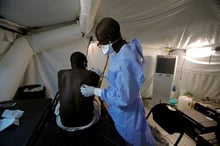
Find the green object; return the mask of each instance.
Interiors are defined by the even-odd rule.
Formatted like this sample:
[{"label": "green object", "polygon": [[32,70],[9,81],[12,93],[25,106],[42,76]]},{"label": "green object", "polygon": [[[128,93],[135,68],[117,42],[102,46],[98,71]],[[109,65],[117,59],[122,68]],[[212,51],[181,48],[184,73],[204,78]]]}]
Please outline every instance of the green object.
[{"label": "green object", "polygon": [[170,98],[169,103],[173,106],[177,104],[177,99],[175,98]]},{"label": "green object", "polygon": [[193,97],[193,94],[192,93],[188,91],[189,92],[185,93],[186,96],[190,96]]}]

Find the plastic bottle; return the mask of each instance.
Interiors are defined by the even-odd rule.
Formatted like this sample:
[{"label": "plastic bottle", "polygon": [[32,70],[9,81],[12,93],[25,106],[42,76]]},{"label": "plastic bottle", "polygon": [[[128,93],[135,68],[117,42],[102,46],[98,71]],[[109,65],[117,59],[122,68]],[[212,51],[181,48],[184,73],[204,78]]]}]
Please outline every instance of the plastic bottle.
[{"label": "plastic bottle", "polygon": [[176,98],[177,97],[176,94],[176,86],[173,86],[172,89],[171,94],[171,98]]},{"label": "plastic bottle", "polygon": [[172,106],[175,106],[177,102],[176,95],[176,86],[173,86],[172,89],[169,102]]},{"label": "plastic bottle", "polygon": [[190,96],[179,96],[178,101],[177,108],[180,110],[184,110],[193,108],[192,107],[192,97]]}]

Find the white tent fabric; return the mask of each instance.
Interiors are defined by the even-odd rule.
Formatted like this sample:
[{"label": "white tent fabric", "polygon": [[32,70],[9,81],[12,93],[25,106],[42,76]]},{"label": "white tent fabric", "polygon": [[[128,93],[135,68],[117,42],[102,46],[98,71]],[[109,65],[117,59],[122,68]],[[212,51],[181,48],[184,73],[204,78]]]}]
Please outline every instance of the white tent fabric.
[{"label": "white tent fabric", "polygon": [[1,29],[0,34],[1,45],[0,46],[0,57],[2,53],[3,54],[9,46],[11,41],[12,43],[14,40],[14,36],[12,32],[5,30]]},{"label": "white tent fabric", "polygon": [[[180,64],[177,72],[176,77],[175,84],[178,85],[178,88],[186,91],[190,91],[194,96],[198,98],[205,97],[209,97],[210,99],[219,101],[220,100],[219,95],[220,79],[220,66],[219,64],[215,65],[216,64],[211,65],[209,64],[205,65],[203,64],[199,64],[187,61],[188,60],[182,60],[186,62],[184,62],[178,63]],[[220,59],[219,55],[218,58]]]},{"label": "white tent fabric", "polygon": [[85,33],[83,34],[88,34],[92,28],[95,20],[96,13],[100,3],[100,0],[80,0],[81,8],[80,14],[80,18],[79,21],[80,19],[81,32]]},{"label": "white tent fabric", "polygon": [[210,5],[212,4],[210,0],[183,0],[179,1],[171,0],[162,1],[158,0],[149,0],[146,4],[146,0],[134,1],[129,1],[123,2],[123,0],[117,0],[111,1],[107,0],[103,0],[100,5],[96,18],[97,21],[106,16],[109,16],[117,19],[121,24],[122,31],[124,35],[128,39],[135,36],[139,37],[143,43],[146,48],[155,48],[172,47],[185,49],[197,41],[203,42],[202,45],[215,43],[219,41],[219,36],[217,33],[219,30],[219,19],[214,11],[218,11],[219,15],[219,7],[215,5]]},{"label": "white tent fabric", "polygon": [[[0,77],[1,84],[0,85],[0,101],[12,99],[17,88],[22,85],[38,83],[45,85],[47,90],[47,96],[53,98],[57,90],[57,72],[62,69],[70,67],[69,57],[73,51],[80,51],[88,55],[89,67],[95,66],[102,70],[106,61],[106,57],[102,55],[101,51],[95,48],[89,48],[87,53],[87,46],[89,41],[89,37],[94,34],[94,29],[97,23],[104,17],[112,17],[118,20],[121,25],[122,34],[125,39],[129,40],[133,37],[138,37],[142,44],[145,57],[147,61],[147,67],[145,71],[146,81],[142,89],[142,97],[147,98],[152,96],[153,79],[155,68],[157,54],[168,54],[165,48],[176,49],[171,53],[178,56],[177,74],[174,83],[177,86],[178,92],[185,90],[191,92],[196,98],[205,97],[209,97],[212,99],[220,101],[220,55],[212,56],[211,63],[209,63],[209,57],[200,59],[206,63],[194,63],[183,58],[185,49],[194,48],[201,48],[204,46],[210,46],[214,48],[220,44],[220,37],[219,33],[220,29],[220,6],[217,0],[168,0],[164,1],[158,0],[125,0],[81,0],[45,1],[20,0],[13,4],[14,0],[2,0],[0,3],[0,14],[9,20],[27,27],[30,31],[24,36],[20,36],[13,42],[6,42],[3,36],[5,36],[5,30],[0,29],[1,38],[0,43],[3,44],[0,49],[0,72],[4,72]],[[5,66],[5,58],[12,64]],[[22,41],[24,45],[22,47],[18,46]],[[20,56],[17,60],[12,56]],[[103,86],[108,85],[105,80]],[[39,27],[42,29],[34,29],[34,27]],[[19,62],[24,63],[18,67]],[[7,57],[10,52],[12,57]],[[86,35],[83,38],[81,32]]]},{"label": "white tent fabric", "polygon": [[38,53],[42,51],[55,48],[59,46],[62,46],[69,43],[74,40],[79,38],[81,36],[80,27],[78,23],[74,24],[71,24],[66,26],[55,28],[51,30],[42,31],[41,33],[35,33],[28,35],[28,39],[34,51],[34,52]]},{"label": "white tent fabric", "polygon": [[25,73],[27,67],[31,58],[32,58],[33,52],[29,45],[27,41],[24,37],[17,39],[13,45],[9,50],[4,56],[1,60],[0,65],[1,70],[0,71],[1,76],[0,89],[1,97],[1,101],[8,100],[12,99],[15,94],[16,91],[18,86],[19,86],[22,79]]},{"label": "white tent fabric", "polygon": [[[69,59],[72,52],[77,51],[86,52],[85,49],[88,43],[88,39],[75,39],[75,40],[65,45],[45,51],[40,52],[42,53],[37,53],[33,59],[33,64],[28,67],[28,72],[25,77],[25,82],[24,80],[23,84],[29,84],[40,83],[46,86],[47,88],[47,96],[53,98],[58,90],[57,89],[57,72],[62,69],[65,69],[70,68],[70,59]],[[29,77],[33,77],[35,73],[36,77],[33,79],[37,79],[29,81]],[[33,73],[32,75],[33,70],[31,69],[36,69],[34,74]]]},{"label": "white tent fabric", "polygon": [[30,27],[39,27],[43,26],[54,25],[58,23],[62,23],[75,20],[79,17],[80,9],[80,0],[52,0],[54,1],[48,0],[16,0],[18,1],[10,0],[1,0],[0,3],[0,11],[1,15],[18,24]]}]

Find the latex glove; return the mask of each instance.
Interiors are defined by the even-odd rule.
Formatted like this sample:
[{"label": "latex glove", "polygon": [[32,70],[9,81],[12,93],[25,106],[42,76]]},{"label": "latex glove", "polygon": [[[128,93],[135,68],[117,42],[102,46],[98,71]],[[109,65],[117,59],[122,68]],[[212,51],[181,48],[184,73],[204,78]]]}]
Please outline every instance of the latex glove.
[{"label": "latex glove", "polygon": [[97,68],[91,68],[90,70],[96,73],[97,75],[102,76],[102,72]]},{"label": "latex glove", "polygon": [[96,88],[92,86],[89,86],[85,84],[83,84],[80,88],[81,93],[86,97],[89,97],[94,95],[99,96],[101,96],[101,89],[100,88]]},{"label": "latex glove", "polygon": [[82,95],[84,95],[86,97],[93,96],[94,94],[95,87],[91,86],[86,86],[88,85],[83,84],[80,88]]}]

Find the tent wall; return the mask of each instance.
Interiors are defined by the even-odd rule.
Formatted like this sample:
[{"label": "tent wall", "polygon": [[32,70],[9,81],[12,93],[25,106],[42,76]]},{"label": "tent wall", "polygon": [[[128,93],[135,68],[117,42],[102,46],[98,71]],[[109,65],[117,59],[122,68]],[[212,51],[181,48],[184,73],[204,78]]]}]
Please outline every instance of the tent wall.
[{"label": "tent wall", "polygon": [[16,38],[16,36],[17,34],[12,32],[8,30],[5,30],[0,28],[0,45],[1,43],[0,48],[0,59],[1,59],[10,47]]},{"label": "tent wall", "polygon": [[107,0],[102,0],[100,4],[99,8],[97,12],[95,24],[102,18],[107,16],[112,17],[116,19],[120,22],[123,36],[127,39],[134,37],[140,38],[143,44],[144,49],[155,49],[167,47],[172,47],[176,48],[185,49],[193,45],[197,42],[201,42],[201,44],[195,44],[198,46],[210,44],[219,43],[220,41],[219,30],[220,30],[219,19],[216,15],[220,13],[219,6],[216,5],[214,0],[183,0],[179,1],[171,0],[162,1],[158,0],[149,0],[146,4],[146,0],[139,0],[138,2],[130,0],[125,2],[122,0],[115,0],[111,1]]},{"label": "tent wall", "polygon": [[[119,20],[124,38],[129,39],[133,37],[137,37],[140,38],[143,45],[144,53],[148,61],[148,65],[146,73],[147,80],[143,89],[144,97],[151,97],[152,86],[153,82],[152,81],[155,65],[156,54],[169,54],[165,50],[165,48],[177,49],[171,54],[178,55],[179,61],[177,68],[177,74],[174,83],[177,86],[178,92],[183,91],[188,91],[198,98],[201,97],[209,97],[212,99],[220,100],[220,91],[218,90],[220,86],[220,70],[217,68],[220,68],[220,57],[218,56],[213,57],[211,61],[216,60],[217,64],[210,64],[193,63],[183,58],[184,52],[186,50],[194,47],[199,49],[206,45],[215,46],[220,44],[220,38],[219,34],[220,30],[220,24],[219,20],[220,8],[216,1],[204,0],[189,0],[177,1],[169,0],[165,1],[151,0],[146,4],[146,1],[142,0],[138,1],[128,1],[125,3],[121,0],[112,1],[104,0],[100,4],[96,18],[96,23],[102,18],[108,16]],[[205,58],[205,62],[208,63],[209,58]]]},{"label": "tent wall", "polygon": [[33,52],[29,45],[27,41],[24,37],[20,37],[22,38],[17,39],[7,52],[3,57],[1,60],[0,65],[1,70],[0,71],[1,77],[0,75],[1,80],[0,85],[1,101],[4,100],[8,100],[12,99],[15,94],[16,91],[18,86],[19,86],[22,78],[23,77],[29,62],[32,57],[33,53]]},{"label": "tent wall", "polygon": [[218,64],[201,64],[189,61],[180,56],[179,58],[179,62],[176,75],[175,84],[177,85],[178,89],[178,94],[182,95],[182,93],[187,92],[191,92],[194,96],[196,98],[200,98],[214,100],[220,102],[220,93],[219,89],[220,85],[220,56],[215,56],[218,60]]},{"label": "tent wall", "polygon": [[[88,43],[88,39],[82,37],[78,23],[73,23],[75,24],[71,24],[57,28],[36,32],[28,35],[27,38],[35,53],[31,63],[28,67],[25,77],[22,84],[29,84],[40,83],[46,86],[47,92],[47,96],[53,98],[57,91],[57,72],[62,69],[70,68],[70,61],[69,59],[72,52],[77,51],[86,52],[86,47]],[[35,77],[32,76],[35,75]]]}]

